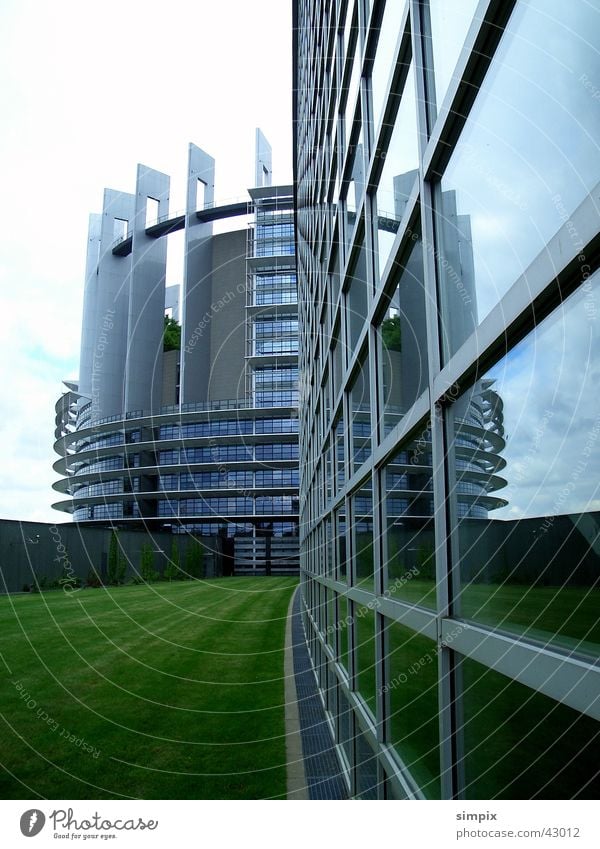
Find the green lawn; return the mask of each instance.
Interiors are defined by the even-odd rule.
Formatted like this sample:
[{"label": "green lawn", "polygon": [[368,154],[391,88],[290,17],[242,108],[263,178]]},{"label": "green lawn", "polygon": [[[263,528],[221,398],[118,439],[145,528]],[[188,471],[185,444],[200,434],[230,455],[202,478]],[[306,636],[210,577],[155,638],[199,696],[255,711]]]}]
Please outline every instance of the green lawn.
[{"label": "green lawn", "polygon": [[0,666],[2,682],[0,798],[112,798],[253,799],[286,796],[283,658],[286,612],[297,580],[289,578],[230,578],[206,581],[78,591],[69,596],[60,591],[0,598]]}]

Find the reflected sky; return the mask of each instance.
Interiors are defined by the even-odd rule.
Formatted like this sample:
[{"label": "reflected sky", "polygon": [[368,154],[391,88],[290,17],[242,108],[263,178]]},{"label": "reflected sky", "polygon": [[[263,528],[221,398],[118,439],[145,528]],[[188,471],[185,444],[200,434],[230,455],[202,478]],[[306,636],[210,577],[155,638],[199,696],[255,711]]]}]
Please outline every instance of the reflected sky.
[{"label": "reflected sky", "polygon": [[600,407],[598,396],[600,385],[600,352],[598,343],[600,315],[600,272],[597,272],[544,322],[491,370],[486,376],[495,379],[494,388],[503,400],[506,446],[502,453],[508,465],[502,473],[509,484],[498,494],[509,501],[507,506],[489,513],[492,519],[510,519],[600,510]]},{"label": "reflected sky", "polygon": [[[517,6],[497,52],[497,59],[483,84],[467,124],[442,180],[442,190],[457,190],[458,213],[470,215],[475,266],[478,323],[482,320],[555,234],[600,179],[600,105],[587,81],[600,87],[600,54],[588,39],[600,27],[600,9],[582,0],[532,0]],[[578,233],[572,234],[574,254],[578,249]]]}]

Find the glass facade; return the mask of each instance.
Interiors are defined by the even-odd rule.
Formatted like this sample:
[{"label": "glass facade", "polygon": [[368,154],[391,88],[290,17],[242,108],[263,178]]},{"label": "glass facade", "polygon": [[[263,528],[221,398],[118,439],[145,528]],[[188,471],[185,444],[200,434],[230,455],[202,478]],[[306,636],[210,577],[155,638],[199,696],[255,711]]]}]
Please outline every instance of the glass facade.
[{"label": "glass facade", "polygon": [[600,65],[589,35],[600,28],[600,10],[584,0],[516,0],[506,3],[430,0],[297,0],[296,65],[296,148],[300,406],[300,516],[303,613],[307,639],[350,795],[356,798],[596,798],[600,789],[597,757],[600,690],[600,408],[598,403],[600,294],[598,200],[600,125],[596,88]]}]

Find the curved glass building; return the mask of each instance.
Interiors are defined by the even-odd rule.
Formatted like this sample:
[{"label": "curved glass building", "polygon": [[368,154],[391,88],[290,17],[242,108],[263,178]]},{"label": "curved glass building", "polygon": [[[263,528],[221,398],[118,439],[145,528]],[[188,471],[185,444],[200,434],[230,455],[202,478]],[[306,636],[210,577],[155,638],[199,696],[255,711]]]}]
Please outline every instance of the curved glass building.
[{"label": "curved glass building", "polygon": [[[84,300],[79,382],[70,384],[56,405],[56,469],[63,477],[54,488],[68,497],[54,505],[80,522],[162,530],[221,538],[221,549],[236,572],[290,571],[298,567],[298,328],[292,186],[271,186],[271,149],[261,132],[257,131],[256,184],[245,200],[221,205],[214,201],[214,160],[193,144],[189,149],[186,210],[169,212],[169,177],[139,165],[135,195],[106,190],[102,215],[91,215]],[[165,287],[167,234],[184,230],[184,278],[182,287]],[[212,232],[218,220],[221,232]]]}]

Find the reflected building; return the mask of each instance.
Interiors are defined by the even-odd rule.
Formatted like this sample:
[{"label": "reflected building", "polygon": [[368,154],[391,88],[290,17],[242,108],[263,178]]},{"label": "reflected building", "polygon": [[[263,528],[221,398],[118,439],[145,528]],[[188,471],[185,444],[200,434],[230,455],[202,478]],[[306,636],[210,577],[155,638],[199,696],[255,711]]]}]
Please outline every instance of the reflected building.
[{"label": "reflected building", "polygon": [[[292,186],[272,186],[271,148],[262,133],[257,130],[256,183],[244,200],[215,203],[214,159],[193,144],[189,147],[186,210],[169,211],[169,177],[140,164],[134,194],[105,190],[103,212],[90,218],[79,377],[57,403],[55,470],[63,476],[54,488],[70,498],[53,505],[79,522],[148,529],[215,538],[229,568],[252,573],[295,571],[298,563],[298,329]],[[165,287],[168,234],[183,230],[184,276],[182,286]]]},{"label": "reflected building", "polygon": [[599,65],[587,34],[599,26],[599,13],[583,0],[517,0],[509,3],[433,0],[295,0],[295,153],[297,252],[300,314],[300,508],[302,612],[307,641],[342,774],[351,797],[393,799],[595,798],[600,789],[594,748],[598,735],[600,603],[600,420],[596,398],[600,359],[598,340],[598,211],[600,112],[591,108],[590,85]]}]

